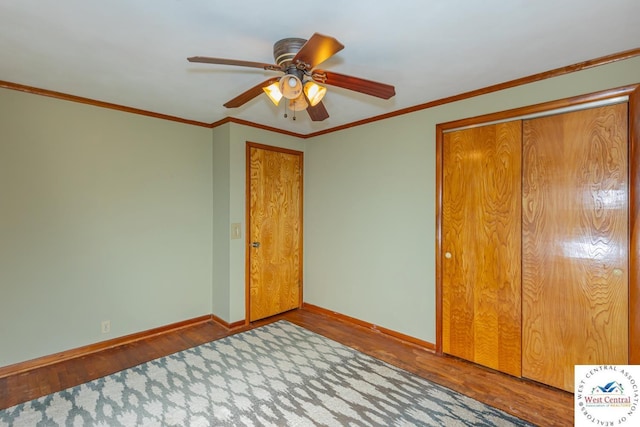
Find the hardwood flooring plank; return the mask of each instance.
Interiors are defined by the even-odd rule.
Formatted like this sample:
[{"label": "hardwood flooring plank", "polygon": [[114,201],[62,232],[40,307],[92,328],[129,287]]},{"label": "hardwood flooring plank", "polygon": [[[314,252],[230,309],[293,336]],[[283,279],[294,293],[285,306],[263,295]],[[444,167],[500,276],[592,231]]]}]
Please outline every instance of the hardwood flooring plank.
[{"label": "hardwood flooring plank", "polygon": [[457,358],[437,355],[430,351],[416,345],[365,327],[303,308],[252,323],[249,327],[241,327],[230,330],[213,321],[199,324],[111,349],[0,379],[0,409],[5,408],[108,375],[144,362],[249,329],[283,319],[420,376],[428,380],[459,392],[540,426],[573,426],[573,394],[526,380],[519,379]]}]

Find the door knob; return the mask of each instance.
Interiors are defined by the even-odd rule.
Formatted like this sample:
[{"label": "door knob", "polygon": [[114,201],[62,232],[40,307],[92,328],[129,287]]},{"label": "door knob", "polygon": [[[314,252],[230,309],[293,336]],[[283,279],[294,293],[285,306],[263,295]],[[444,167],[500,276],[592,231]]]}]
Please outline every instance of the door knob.
[{"label": "door knob", "polygon": [[449,252],[445,252],[444,256],[445,256],[446,259],[450,259],[452,258],[452,254]]},{"label": "door knob", "polygon": [[252,242],[252,247],[257,248],[261,247],[260,246],[260,242]]}]

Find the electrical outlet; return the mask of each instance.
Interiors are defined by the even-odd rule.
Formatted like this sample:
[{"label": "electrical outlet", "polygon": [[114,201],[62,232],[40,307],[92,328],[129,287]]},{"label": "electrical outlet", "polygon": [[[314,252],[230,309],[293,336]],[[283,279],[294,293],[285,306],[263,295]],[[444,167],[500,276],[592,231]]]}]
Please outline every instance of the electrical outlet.
[{"label": "electrical outlet", "polygon": [[101,322],[101,331],[104,335],[105,334],[110,332],[110,321],[108,320],[106,320]]}]

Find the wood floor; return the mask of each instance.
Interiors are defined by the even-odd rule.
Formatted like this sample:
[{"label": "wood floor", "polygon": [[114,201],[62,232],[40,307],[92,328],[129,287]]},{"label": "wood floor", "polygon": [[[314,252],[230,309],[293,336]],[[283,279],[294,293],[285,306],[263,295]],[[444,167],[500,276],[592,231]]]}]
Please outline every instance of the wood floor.
[{"label": "wood floor", "polygon": [[[462,360],[446,356],[438,356],[416,345],[385,335],[380,332],[309,310],[302,309],[292,311],[261,321],[252,323],[251,328],[278,320],[284,319],[437,383],[493,406],[540,426],[573,426],[573,398],[572,394],[525,380],[521,380]],[[219,324],[211,321],[95,354],[0,379],[0,409],[5,408],[54,392],[86,382],[150,360],[239,332],[247,328],[235,329],[231,332]]]}]

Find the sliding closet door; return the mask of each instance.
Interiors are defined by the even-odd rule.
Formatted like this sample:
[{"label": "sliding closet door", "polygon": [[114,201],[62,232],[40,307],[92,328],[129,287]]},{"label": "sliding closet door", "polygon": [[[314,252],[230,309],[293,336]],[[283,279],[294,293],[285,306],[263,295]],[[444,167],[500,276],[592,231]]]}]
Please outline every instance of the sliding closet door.
[{"label": "sliding closet door", "polygon": [[521,374],[521,205],[521,121],[517,121],[445,133],[443,140],[443,167],[442,246],[444,257],[442,261],[442,340],[444,352],[517,376]]},{"label": "sliding closet door", "polygon": [[522,239],[523,335],[522,376],[572,392],[574,384],[574,364],[628,364],[628,162],[627,103],[523,121],[523,194]]}]

